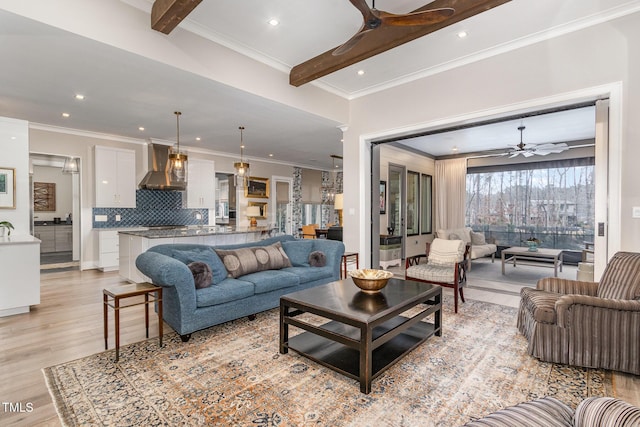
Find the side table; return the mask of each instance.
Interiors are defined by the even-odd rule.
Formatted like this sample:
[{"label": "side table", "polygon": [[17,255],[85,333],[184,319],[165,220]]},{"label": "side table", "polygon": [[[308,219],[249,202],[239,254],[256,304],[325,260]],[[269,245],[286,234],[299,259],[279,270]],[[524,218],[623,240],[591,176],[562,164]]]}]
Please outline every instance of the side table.
[{"label": "side table", "polygon": [[342,255],[341,264],[341,271],[340,278],[344,280],[347,276],[347,263],[355,263],[357,270],[359,267],[359,254],[356,252],[346,252]]},{"label": "side table", "polygon": [[[145,282],[135,284],[119,285],[103,289],[103,310],[104,330],[105,350],[108,350],[108,317],[107,308],[110,307],[114,309],[115,325],[115,345],[116,353],[115,362],[119,362],[120,330],[120,310],[129,307],[144,304],[145,310],[146,337],[149,338],[149,303],[157,302],[159,346],[162,347],[163,326],[162,303],[162,287],[157,286],[150,283]],[[141,295],[144,295],[144,302],[135,303],[121,306],[120,300]],[[154,298],[150,300],[150,295]]]}]

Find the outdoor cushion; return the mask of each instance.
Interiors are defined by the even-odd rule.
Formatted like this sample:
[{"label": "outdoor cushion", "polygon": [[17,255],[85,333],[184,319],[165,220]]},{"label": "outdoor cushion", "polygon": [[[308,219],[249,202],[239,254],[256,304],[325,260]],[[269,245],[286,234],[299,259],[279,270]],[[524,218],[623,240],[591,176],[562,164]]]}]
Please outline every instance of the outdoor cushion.
[{"label": "outdoor cushion", "polygon": [[313,240],[307,239],[301,239],[303,240],[289,241],[282,242],[282,246],[285,252],[289,258],[292,266],[309,266],[309,256],[313,248]]},{"label": "outdoor cushion", "polygon": [[210,266],[212,273],[212,283],[216,284],[221,282],[229,275],[224,265],[218,255],[210,248],[193,248],[195,249],[183,250],[175,249],[171,250],[171,256],[188,265],[193,262],[204,262]]},{"label": "outdoor cushion", "polygon": [[[460,239],[466,243],[471,243],[471,227],[462,227],[464,228],[448,229],[437,229],[437,237],[443,239],[452,240],[456,240]],[[457,235],[457,239],[453,239],[449,236],[453,234]]]},{"label": "outdoor cushion", "polygon": [[455,269],[450,266],[441,266],[426,264],[413,265],[407,269],[405,274],[408,279],[414,278],[419,279],[436,282],[449,283],[453,284],[454,282]]},{"label": "outdoor cushion", "polygon": [[485,245],[486,241],[484,233],[471,231],[470,233],[471,239],[471,244],[474,245]]},{"label": "outdoor cushion", "polygon": [[254,283],[256,294],[266,293],[274,290],[281,289],[298,285],[300,281],[297,275],[291,273],[284,270],[267,270],[249,274],[242,277],[242,280]]},{"label": "outdoor cushion", "polygon": [[196,303],[197,307],[204,307],[222,304],[233,301],[252,296],[255,288],[253,283],[241,280],[230,278],[228,278],[218,284],[216,284],[203,289],[196,290]]},{"label": "outdoor cushion", "polygon": [[291,262],[282,248],[280,241],[268,246],[257,246],[227,250],[215,249],[216,253],[220,256],[227,270],[232,277],[237,278],[252,273],[267,270],[273,270],[291,266]]}]

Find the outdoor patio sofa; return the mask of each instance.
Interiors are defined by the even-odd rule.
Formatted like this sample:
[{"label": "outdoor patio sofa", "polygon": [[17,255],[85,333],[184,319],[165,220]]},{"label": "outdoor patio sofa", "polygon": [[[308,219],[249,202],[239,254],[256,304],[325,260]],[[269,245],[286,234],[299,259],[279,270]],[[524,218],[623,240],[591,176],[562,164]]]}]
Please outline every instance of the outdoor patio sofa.
[{"label": "outdoor patio sofa", "polygon": [[[280,297],[285,294],[331,282],[340,279],[340,264],[345,245],[339,241],[324,239],[303,240],[286,235],[249,243],[213,247],[199,244],[165,244],[152,247],[137,257],[136,267],[155,284],[163,287],[163,319],[187,342],[193,332],[245,316],[252,316],[259,312],[278,307]],[[196,289],[194,276],[187,264],[197,261],[204,262],[211,268],[213,283],[208,287]],[[283,268],[255,270],[255,265],[260,264],[260,257],[266,257],[265,252],[270,253],[271,259],[277,258],[283,250],[291,265]],[[231,267],[232,275],[222,261],[221,256],[227,261],[225,254],[231,256],[227,266]],[[261,247],[269,250],[255,251],[241,249]],[[326,263],[310,262],[323,257]],[[319,251],[324,255],[316,258],[310,257],[313,252],[317,256]],[[241,259],[245,256],[251,258],[248,263]],[[242,260],[240,267],[234,266],[238,260]]]},{"label": "outdoor patio sofa", "polygon": [[492,262],[495,262],[495,255],[497,251],[497,247],[494,241],[485,237],[484,233],[480,232],[475,232],[469,227],[462,227],[464,228],[446,229],[437,229],[437,237],[442,239],[451,240],[461,240],[465,242],[465,244],[470,245],[468,268],[470,269],[471,263],[469,261],[484,257],[491,256]]}]

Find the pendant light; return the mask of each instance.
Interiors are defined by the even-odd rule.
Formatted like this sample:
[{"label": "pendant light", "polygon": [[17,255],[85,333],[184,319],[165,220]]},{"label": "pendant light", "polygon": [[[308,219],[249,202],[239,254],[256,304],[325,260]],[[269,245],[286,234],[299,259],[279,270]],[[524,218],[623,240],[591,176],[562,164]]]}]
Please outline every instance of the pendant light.
[{"label": "pendant light", "polygon": [[188,156],[184,153],[180,151],[179,138],[180,131],[179,126],[179,118],[182,113],[178,111],[175,111],[177,126],[177,133],[176,144],[169,150],[169,172],[172,181],[182,183],[187,183],[187,168]]},{"label": "pendant light", "polygon": [[244,162],[243,155],[244,144],[243,143],[243,132],[245,128],[242,126],[239,127],[240,133],[240,161],[234,163],[234,167],[236,171],[235,180],[235,185],[247,188],[250,175],[250,166],[248,162]]},{"label": "pendant light", "polygon": [[73,157],[67,157],[64,162],[62,173],[69,174],[75,174],[79,173],[79,170],[78,159],[77,159]]},{"label": "pendant light", "polygon": [[323,203],[333,204],[336,195],[339,191],[335,170],[336,166],[335,163],[335,159],[342,159],[342,156],[333,154],[330,156],[332,159],[332,169],[329,173],[329,177],[328,181],[323,181],[320,189]]}]

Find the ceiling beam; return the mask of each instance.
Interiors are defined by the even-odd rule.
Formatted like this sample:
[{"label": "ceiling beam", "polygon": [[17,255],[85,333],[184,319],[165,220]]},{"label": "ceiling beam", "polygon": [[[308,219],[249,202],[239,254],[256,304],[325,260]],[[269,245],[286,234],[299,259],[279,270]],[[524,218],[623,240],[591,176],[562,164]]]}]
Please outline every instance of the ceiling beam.
[{"label": "ceiling beam", "polygon": [[412,12],[416,12],[438,8],[452,8],[456,11],[451,17],[439,23],[425,26],[383,26],[364,34],[363,38],[350,50],[344,54],[335,56],[332,54],[336,47],[303,63],[294,66],[290,73],[290,84],[297,87],[393,48],[436,31],[483,12],[508,2],[512,0],[436,0]]},{"label": "ceiling beam", "polygon": [[195,9],[202,0],[155,0],[151,13],[151,28],[168,35],[174,28],[178,26],[181,21],[189,15],[189,13]]}]

